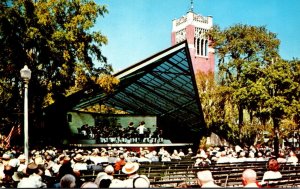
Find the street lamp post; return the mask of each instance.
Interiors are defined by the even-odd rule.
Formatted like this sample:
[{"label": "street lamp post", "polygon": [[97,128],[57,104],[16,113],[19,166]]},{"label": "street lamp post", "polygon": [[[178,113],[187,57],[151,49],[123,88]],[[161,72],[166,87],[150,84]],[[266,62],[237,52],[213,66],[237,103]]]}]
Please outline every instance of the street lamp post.
[{"label": "street lamp post", "polygon": [[24,83],[24,154],[26,158],[26,162],[28,163],[29,155],[28,133],[28,87],[29,81],[31,77],[31,71],[26,65],[20,70],[21,78],[23,79]]}]

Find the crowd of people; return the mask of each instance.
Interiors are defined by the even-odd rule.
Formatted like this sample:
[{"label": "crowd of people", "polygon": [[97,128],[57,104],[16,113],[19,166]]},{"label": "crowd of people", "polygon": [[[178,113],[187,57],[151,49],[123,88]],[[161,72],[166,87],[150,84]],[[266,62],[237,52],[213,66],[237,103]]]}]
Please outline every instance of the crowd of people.
[{"label": "crowd of people", "polygon": [[150,128],[145,126],[145,122],[141,121],[138,126],[135,126],[133,122],[129,122],[128,126],[127,127],[123,127],[120,125],[113,126],[113,127],[108,125],[104,125],[100,127],[96,126],[90,126],[87,124],[82,125],[78,130],[78,134],[84,138],[92,139],[96,139],[96,143],[163,143],[163,130],[157,127],[156,128],[152,133]]},{"label": "crowd of people", "polygon": [[[278,157],[273,154],[273,150],[267,147],[257,148],[252,146],[247,148],[236,147],[210,147],[208,148],[200,147],[195,154],[191,148],[185,149],[175,149],[169,150],[162,147],[158,150],[150,149],[145,147],[135,151],[124,148],[105,148],[83,149],[78,148],[66,149],[60,149],[53,147],[46,147],[42,149],[37,149],[31,150],[28,162],[20,149],[13,148],[1,151],[0,175],[1,183],[1,187],[10,188],[41,188],[45,187],[60,188],[72,188],[76,187],[99,188],[115,188],[150,187],[150,180],[144,175],[140,175],[138,170],[141,164],[147,162],[163,162],[180,161],[181,158],[189,159],[194,161],[194,167],[200,166],[207,167],[220,163],[229,163],[233,164],[238,162],[255,161],[264,161],[268,162],[268,171],[264,173],[263,179],[258,183],[256,173],[253,169],[246,169],[242,174],[243,180],[243,185],[251,187],[258,187],[264,184],[266,179],[275,178],[281,178],[279,167],[279,163],[288,162],[297,165],[298,161],[297,155],[292,149],[281,150]],[[209,170],[197,172],[198,184],[202,187],[218,187],[213,181],[212,173]],[[80,177],[86,172],[96,172],[97,174],[94,181],[85,182]],[[123,179],[115,178],[113,174],[124,174]]]}]

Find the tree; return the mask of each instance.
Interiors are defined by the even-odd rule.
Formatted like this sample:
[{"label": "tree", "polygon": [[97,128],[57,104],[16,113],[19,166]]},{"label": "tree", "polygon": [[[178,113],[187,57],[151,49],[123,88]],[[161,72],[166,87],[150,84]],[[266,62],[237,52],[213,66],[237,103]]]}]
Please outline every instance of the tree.
[{"label": "tree", "polygon": [[212,45],[216,50],[219,60],[218,64],[220,85],[229,87],[232,92],[233,102],[238,110],[238,115],[239,137],[241,140],[242,127],[244,124],[244,111],[249,104],[247,104],[247,88],[249,84],[249,79],[258,77],[255,75],[248,75],[249,67],[257,69],[254,73],[259,74],[263,65],[270,63],[273,57],[278,57],[278,53],[279,41],[274,33],[270,32],[264,27],[260,27],[238,24],[222,30],[217,26],[212,29],[207,35],[212,39]]},{"label": "tree", "polygon": [[298,75],[299,77],[299,69],[296,72],[297,67],[299,68],[299,62],[297,63],[298,65],[293,65],[293,63],[279,59],[273,62],[265,67],[263,76],[255,83],[260,86],[262,92],[259,96],[260,100],[260,112],[269,115],[272,120],[274,129],[274,142],[275,154],[277,155],[279,151],[279,140],[280,126],[281,122],[287,118],[296,118],[297,114],[299,117],[299,101],[300,85]]},{"label": "tree", "polygon": [[235,134],[237,131],[233,124],[235,121],[236,114],[232,102],[231,92],[231,88],[226,86],[222,86],[218,85],[218,81],[215,78],[214,73],[211,72],[207,73],[202,72],[198,72],[196,75],[197,86],[199,91],[200,98],[203,112],[205,121],[207,126],[207,132],[203,134],[209,135],[212,131],[213,132],[223,139],[225,139],[233,143],[237,143],[236,138],[237,139]]},{"label": "tree", "polygon": [[[32,77],[29,84],[29,111],[35,115],[42,113],[42,109],[50,104],[63,97],[84,88],[98,83],[102,81],[99,77],[105,75],[110,75],[112,69],[103,55],[101,50],[101,46],[107,44],[107,38],[99,31],[93,31],[92,29],[98,17],[103,16],[108,12],[105,6],[99,5],[92,0],[18,0],[14,1],[8,0],[3,0],[0,5],[0,41],[1,45],[0,54],[0,96],[1,94],[0,108],[1,116],[6,117],[10,117],[15,113],[22,112],[22,83],[19,72],[26,63],[32,72]],[[97,68],[94,63],[96,60],[101,65]]]}]

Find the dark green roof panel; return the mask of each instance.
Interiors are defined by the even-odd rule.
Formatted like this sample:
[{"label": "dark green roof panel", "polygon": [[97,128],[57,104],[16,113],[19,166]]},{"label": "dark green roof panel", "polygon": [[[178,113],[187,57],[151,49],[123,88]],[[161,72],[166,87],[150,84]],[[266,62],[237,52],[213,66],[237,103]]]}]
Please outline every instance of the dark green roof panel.
[{"label": "dark green roof panel", "polygon": [[91,97],[82,99],[79,104],[76,105],[74,109],[79,109],[98,103],[104,104],[125,110],[134,114],[145,114],[156,115],[167,119],[169,118],[175,120],[188,126],[199,125],[204,125],[203,117],[198,93],[194,74],[188,48],[186,42],[182,42],[144,60],[114,75],[116,77],[121,81],[114,93],[109,95],[97,94]]}]

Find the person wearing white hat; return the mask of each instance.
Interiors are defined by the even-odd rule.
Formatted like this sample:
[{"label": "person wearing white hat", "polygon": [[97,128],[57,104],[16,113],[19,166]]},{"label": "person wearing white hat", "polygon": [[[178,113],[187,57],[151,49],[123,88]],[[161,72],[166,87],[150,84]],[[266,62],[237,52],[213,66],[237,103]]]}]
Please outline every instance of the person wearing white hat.
[{"label": "person wearing white hat", "polygon": [[7,165],[9,165],[9,162],[11,158],[10,154],[6,153],[3,154],[1,160],[2,158],[2,163],[0,163],[0,178],[4,178],[5,176],[4,172],[2,171],[4,171],[4,167]]},{"label": "person wearing white hat", "polygon": [[178,151],[175,149],[174,148],[172,155],[171,154],[171,159],[177,160],[181,160],[181,156],[180,158]]},{"label": "person wearing white hat", "polygon": [[86,163],[84,158],[81,154],[77,154],[73,159],[74,163],[72,166],[73,170],[76,171],[83,171],[87,170],[87,163]]},{"label": "person wearing white hat", "polygon": [[139,175],[137,172],[139,168],[139,164],[135,162],[127,162],[123,168],[122,167],[122,172],[128,175],[128,179],[124,180],[124,188],[149,188],[150,186],[150,182],[148,178],[144,175]]},{"label": "person wearing white hat", "polygon": [[27,165],[26,164],[26,159],[25,155],[21,154],[21,156],[20,154],[18,158],[19,162],[19,165],[17,171],[18,172],[22,172],[25,168],[26,170]]},{"label": "person wearing white hat", "polygon": [[46,186],[46,184],[42,181],[42,177],[39,174],[39,170],[38,165],[33,162],[29,164],[28,163],[26,170],[26,175],[27,173],[28,177],[23,177],[20,181],[17,186],[19,188],[45,188]]}]

